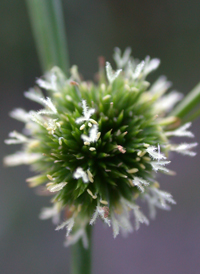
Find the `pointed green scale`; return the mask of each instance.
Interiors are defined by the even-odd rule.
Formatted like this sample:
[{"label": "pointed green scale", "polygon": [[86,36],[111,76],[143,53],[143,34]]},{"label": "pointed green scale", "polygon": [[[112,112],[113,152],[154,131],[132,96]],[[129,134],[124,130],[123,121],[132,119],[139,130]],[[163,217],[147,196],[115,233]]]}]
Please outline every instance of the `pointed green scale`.
[{"label": "pointed green scale", "polygon": [[116,149],[117,145],[118,144],[110,143],[106,143],[104,147],[105,151],[107,151],[109,153],[114,150]]},{"label": "pointed green scale", "polygon": [[111,186],[117,187],[117,184],[113,181],[115,180],[113,180],[108,177],[107,180],[108,184],[113,185]]},{"label": "pointed green scale", "polygon": [[118,129],[122,132],[126,131],[126,129],[130,126],[128,125],[124,125],[122,126]]},{"label": "pointed green scale", "polygon": [[96,156],[99,158],[104,158],[105,156],[105,158],[110,156],[110,154],[104,153],[100,153]]},{"label": "pointed green scale", "polygon": [[81,137],[81,133],[79,129],[75,128],[74,131],[71,132],[71,134],[74,138],[76,140],[77,144],[81,144],[82,142],[81,138],[79,137]]},{"label": "pointed green scale", "polygon": [[109,139],[112,135],[112,131],[113,129],[109,130],[102,138],[103,141],[105,141]]},{"label": "pointed green scale", "polygon": [[68,140],[64,139],[64,142],[70,150],[74,149],[75,151],[77,148],[77,142],[76,142],[72,140]]},{"label": "pointed green scale", "polygon": [[107,167],[106,163],[102,162],[104,161],[99,161],[98,164],[100,167],[101,169],[102,167],[104,171]]},{"label": "pointed green scale", "polygon": [[69,114],[66,114],[67,117],[71,126],[72,127],[76,127],[74,128],[78,127],[78,126],[75,121],[75,117],[74,119],[73,116]]},{"label": "pointed green scale", "polygon": [[124,108],[120,113],[117,119],[116,124],[119,126],[121,123],[124,117]]},{"label": "pointed green scale", "polygon": [[124,174],[116,170],[113,170],[111,174],[111,176],[118,178],[127,178],[127,175]]},{"label": "pointed green scale", "polygon": [[79,188],[75,190],[73,194],[75,199],[77,198],[85,192],[88,186],[87,184],[83,184],[82,182],[82,186]]}]

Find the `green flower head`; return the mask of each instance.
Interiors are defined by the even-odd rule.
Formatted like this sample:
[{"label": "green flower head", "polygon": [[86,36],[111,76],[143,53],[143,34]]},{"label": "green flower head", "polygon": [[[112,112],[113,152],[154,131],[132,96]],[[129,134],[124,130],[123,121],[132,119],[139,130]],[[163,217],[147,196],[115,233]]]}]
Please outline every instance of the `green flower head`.
[{"label": "green flower head", "polygon": [[[194,137],[188,129],[191,123],[181,124],[179,119],[170,115],[171,111],[176,103],[181,100],[182,95],[175,91],[165,94],[172,84],[165,77],[161,77],[152,85],[146,80],[147,76],[159,66],[160,60],[146,57],[144,61],[139,62],[130,56],[131,50],[127,48],[123,55],[117,47],[113,55],[118,69],[115,72],[107,61],[105,68],[101,65],[99,71],[97,84],[81,80],[76,66],[71,68],[71,77],[68,79],[59,68],[55,67],[42,79],[37,80],[38,87],[31,89],[24,96],[38,103],[43,107],[38,111],[27,112],[22,109],[15,109],[10,116],[25,123],[24,135],[15,131],[10,133],[7,144],[23,144],[22,150],[12,155],[7,156],[4,161],[6,165],[29,164],[38,175],[27,179],[30,187],[36,187],[53,195],[51,201],[52,207],[44,208],[40,215],[41,219],[52,218],[54,223],[58,225],[56,230],[67,228],[66,246],[74,243],[82,237],[85,246],[87,246],[87,239],[85,231],[87,224],[93,225],[99,216],[108,226],[112,226],[114,237],[118,235],[120,231],[125,234],[139,228],[140,224],[144,223],[148,225],[149,221],[137,204],[140,198],[148,204],[151,218],[155,217],[156,208],[169,209],[175,202],[170,194],[160,189],[159,184],[156,180],[156,173],[160,172],[171,175],[175,173],[167,168],[170,162],[167,158],[170,151],[175,151],[192,157],[196,154],[190,150],[198,143],[188,143],[175,144],[170,141],[170,136],[181,136]],[[41,88],[47,91],[48,97],[44,97]],[[130,221],[132,214],[134,218],[134,226]]]}]

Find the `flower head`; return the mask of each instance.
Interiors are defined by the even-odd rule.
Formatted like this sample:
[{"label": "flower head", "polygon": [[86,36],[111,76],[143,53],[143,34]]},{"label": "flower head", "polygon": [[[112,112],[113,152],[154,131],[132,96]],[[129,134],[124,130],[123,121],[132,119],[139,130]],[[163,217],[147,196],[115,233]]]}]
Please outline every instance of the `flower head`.
[{"label": "flower head", "polygon": [[[170,116],[170,111],[183,96],[179,93],[174,91],[166,95],[165,94],[171,85],[164,77],[159,78],[152,86],[145,78],[160,65],[160,60],[147,58],[139,63],[130,57],[130,49],[126,50],[122,57],[119,49],[115,49],[114,57],[118,69],[114,72],[109,62],[106,63],[106,67],[103,73],[107,76],[107,80],[101,76],[98,84],[81,81],[75,66],[71,71],[72,75],[68,80],[59,68],[53,68],[44,79],[37,80],[38,88],[32,89],[25,93],[26,97],[40,104],[40,110],[27,112],[22,109],[16,109],[10,113],[12,117],[25,123],[25,134],[21,134],[15,131],[9,134],[10,139],[5,140],[6,144],[23,144],[22,151],[5,157],[5,165],[29,164],[38,175],[27,179],[30,186],[36,188],[45,183],[46,191],[53,194],[52,207],[43,209],[40,217],[43,219],[52,218],[55,224],[63,220],[56,229],[67,228],[67,246],[74,243],[81,237],[86,247],[88,242],[86,237],[85,228],[87,224],[93,225],[99,216],[108,226],[112,226],[114,237],[120,232],[127,233],[139,228],[140,224],[144,223],[148,225],[149,221],[137,204],[138,198],[146,201],[150,210],[150,217],[155,217],[156,208],[169,209],[169,204],[174,204],[175,202],[170,194],[159,189],[159,185],[155,180],[156,172],[162,172],[166,174],[174,174],[167,168],[170,162],[167,158],[169,151],[175,151],[182,154],[192,156],[196,154],[190,150],[198,143],[185,143],[177,144],[171,143],[170,136],[193,137],[193,134],[189,131],[190,123],[182,125],[178,118]],[[49,97],[45,98],[40,88],[46,89]],[[131,211],[136,223],[131,225]]]}]

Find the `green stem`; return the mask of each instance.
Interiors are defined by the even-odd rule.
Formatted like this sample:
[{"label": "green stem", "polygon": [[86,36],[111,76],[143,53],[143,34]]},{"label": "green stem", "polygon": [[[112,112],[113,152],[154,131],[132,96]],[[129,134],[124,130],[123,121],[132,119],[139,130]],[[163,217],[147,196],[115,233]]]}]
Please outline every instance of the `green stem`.
[{"label": "green stem", "polygon": [[61,0],[27,0],[27,3],[34,35],[39,58],[43,72],[45,72],[50,69],[54,66],[59,66],[66,74],[69,69],[69,60],[68,56],[66,35],[65,32],[63,15],[62,10]]},{"label": "green stem", "polygon": [[91,272],[91,253],[92,255],[91,249],[92,245],[91,242],[92,230],[92,226],[88,225],[86,229],[87,237],[88,237],[89,245],[87,249],[86,250],[83,246],[82,240],[79,240],[73,247],[72,245],[71,252],[72,257],[71,262],[71,274],[90,274]]},{"label": "green stem", "polygon": [[200,116],[200,109],[199,109],[195,111],[188,117],[187,116],[187,120],[186,118],[184,122],[191,122],[196,119]]},{"label": "green stem", "polygon": [[175,116],[181,118],[181,119],[185,119],[187,115],[188,115],[192,112],[191,111],[195,109],[200,102],[200,83],[190,92],[189,93],[175,108],[169,115],[171,116]]}]

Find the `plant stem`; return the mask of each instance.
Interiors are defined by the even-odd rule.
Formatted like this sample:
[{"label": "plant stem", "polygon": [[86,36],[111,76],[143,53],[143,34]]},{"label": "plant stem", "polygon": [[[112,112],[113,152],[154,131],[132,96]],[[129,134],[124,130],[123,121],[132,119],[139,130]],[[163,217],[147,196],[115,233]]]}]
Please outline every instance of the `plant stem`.
[{"label": "plant stem", "polygon": [[61,0],[27,0],[27,4],[29,12],[35,40],[40,62],[43,72],[45,72],[50,69],[54,66],[59,66],[67,74],[69,67],[69,61],[67,49],[67,41],[65,32],[63,15],[62,10]]},{"label": "plant stem", "polygon": [[91,254],[92,254],[91,250],[92,246],[91,242],[92,230],[92,226],[88,225],[86,229],[86,231],[88,239],[88,249],[86,249],[83,247],[82,240],[79,240],[76,244],[72,246],[71,251],[71,257],[72,255],[71,264],[71,274],[90,274],[91,272]]},{"label": "plant stem", "polygon": [[196,119],[200,116],[200,109],[199,109],[195,111],[188,117],[187,118],[186,120],[185,118],[185,122],[191,122]]},{"label": "plant stem", "polygon": [[171,116],[175,116],[181,118],[181,119],[185,119],[187,115],[189,115],[191,111],[195,109],[200,102],[200,82],[193,90],[189,92],[189,93],[175,108],[169,115]]}]

